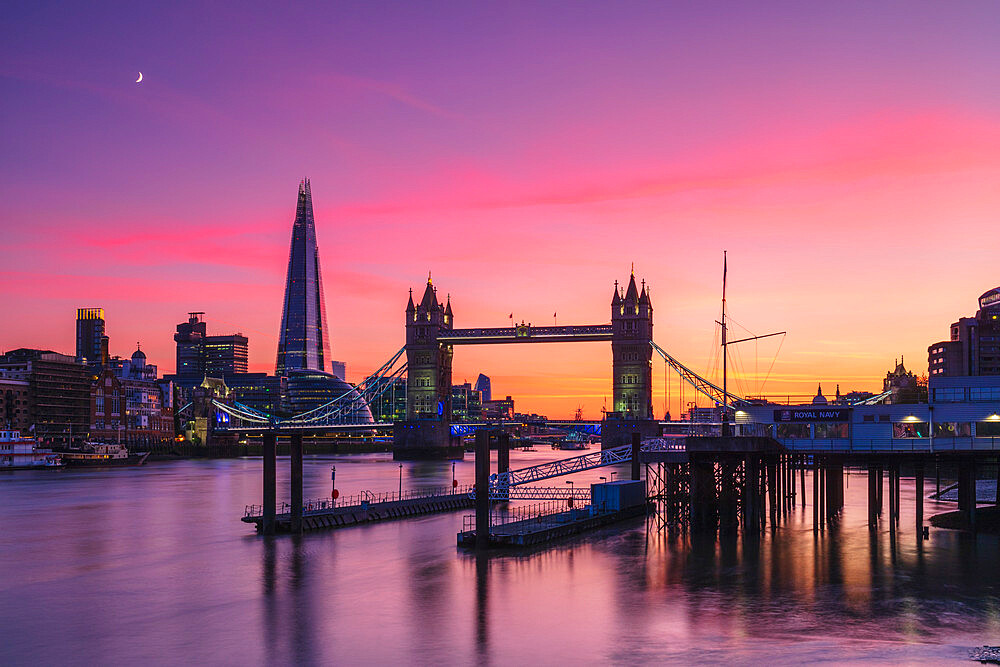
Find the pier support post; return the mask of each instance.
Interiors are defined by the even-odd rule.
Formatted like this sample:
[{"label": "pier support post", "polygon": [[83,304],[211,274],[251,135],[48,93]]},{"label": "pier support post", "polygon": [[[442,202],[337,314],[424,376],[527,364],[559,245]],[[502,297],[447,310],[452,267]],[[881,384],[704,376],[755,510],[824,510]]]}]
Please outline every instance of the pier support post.
[{"label": "pier support post", "polygon": [[798,462],[799,464],[800,486],[801,498],[801,506],[804,510],[806,506],[806,462],[805,455],[801,455]]},{"label": "pier support post", "polygon": [[867,475],[868,479],[868,524],[869,528],[874,529],[877,525],[878,516],[877,507],[877,465],[869,462]]},{"label": "pier support post", "polygon": [[759,470],[759,465],[756,458],[748,453],[743,463],[744,471],[744,485],[742,491],[742,499],[743,525],[744,531],[749,532],[751,526],[756,531],[759,526],[758,508]]},{"label": "pier support post", "polygon": [[303,494],[303,450],[301,433],[293,433],[290,438],[290,449],[291,471],[290,483],[291,497],[291,533],[297,534],[302,532]]},{"label": "pier support post", "polygon": [[975,524],[976,518],[975,513],[977,497],[975,463],[973,458],[969,457],[963,459],[959,462],[958,479],[958,509],[965,514],[966,521],[969,529],[975,531]]},{"label": "pier support post", "polygon": [[275,534],[276,508],[276,435],[272,432],[265,432],[262,437],[263,472],[262,521],[262,534],[271,535]]},{"label": "pier support post", "polygon": [[995,504],[1000,506],[1000,459],[998,459],[997,464],[996,487]]},{"label": "pier support post", "polygon": [[490,461],[490,435],[488,431],[480,430],[475,433],[475,485],[476,499],[475,504],[476,530],[476,549],[484,549],[489,546],[490,532],[490,510],[489,487]]},{"label": "pier support post", "polygon": [[827,486],[827,499],[828,515],[831,516],[840,512],[843,507],[844,473],[844,467],[842,461],[838,458],[827,466],[828,474],[829,478]]},{"label": "pier support post", "polygon": [[690,473],[690,519],[692,529],[702,529],[715,525],[716,505],[716,499],[714,465],[712,461],[694,457],[689,463]]},{"label": "pier support post", "polygon": [[735,531],[739,525],[739,519],[737,507],[737,497],[736,476],[738,461],[725,457],[720,463],[721,469],[721,479],[719,491],[719,519],[721,531]]},{"label": "pier support post", "polygon": [[778,501],[778,482],[777,478],[778,462],[773,458],[769,458],[766,464],[766,468],[768,501],[770,505],[769,514],[772,528],[777,524],[779,512]]},{"label": "pier support post", "polygon": [[917,535],[917,541],[920,542],[923,538],[923,512],[924,490],[924,463],[922,460],[915,463],[915,515]]},{"label": "pier support post", "polygon": [[812,481],[813,491],[812,495],[813,499],[813,530],[816,531],[819,529],[820,515],[820,498],[819,481],[820,475],[818,458],[814,454],[812,467],[813,477]]},{"label": "pier support post", "polygon": [[883,473],[884,467],[880,462],[877,467],[876,473],[877,483],[876,493],[877,497],[877,507],[878,515],[881,516],[883,511],[883,496],[884,486]]},{"label": "pier support post", "polygon": [[631,446],[631,479],[637,482],[640,478],[640,458],[641,434],[637,432],[632,433]]},{"label": "pier support post", "polygon": [[896,463],[889,463],[889,533],[894,535],[896,531]]},{"label": "pier support post", "polygon": [[895,502],[895,520],[897,525],[899,525],[901,513],[900,494],[900,483],[901,475],[899,462],[896,462],[893,467],[893,472],[895,480],[894,484]]},{"label": "pier support post", "polygon": [[[500,432],[497,435],[498,464],[497,471],[499,475],[510,471],[510,434],[505,432]],[[498,488],[498,492],[502,493],[505,499],[509,499],[509,488],[503,489]]]}]

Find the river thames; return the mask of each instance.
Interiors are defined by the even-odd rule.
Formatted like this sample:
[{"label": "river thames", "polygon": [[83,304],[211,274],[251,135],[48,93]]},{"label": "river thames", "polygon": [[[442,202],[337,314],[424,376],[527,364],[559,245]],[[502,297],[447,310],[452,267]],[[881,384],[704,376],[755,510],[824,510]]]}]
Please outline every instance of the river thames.
[{"label": "river thames", "polygon": [[[153,463],[130,469],[17,472],[0,474],[0,559],[5,573],[0,578],[0,656],[5,664],[455,664],[676,663],[795,664],[806,661],[912,663],[966,661],[970,647],[1000,643],[1000,543],[995,535],[968,536],[935,528],[919,549],[913,533],[913,480],[903,479],[901,529],[894,539],[885,528],[873,535],[867,528],[865,476],[849,475],[844,516],[819,535],[811,529],[811,508],[795,510],[787,523],[748,544],[739,538],[668,536],[637,520],[524,554],[475,557],[455,548],[464,511],[290,537],[262,538],[240,520],[245,505],[260,503],[261,460],[249,458]],[[401,470],[388,454],[305,458],[305,497],[328,497],[334,464],[340,493],[396,490]],[[401,482],[405,489],[451,485],[450,462],[404,463]],[[513,469],[572,454],[512,451]],[[472,455],[455,467],[460,484],[473,482]],[[287,495],[288,459],[279,459],[279,499]],[[576,484],[587,484],[611,469],[572,476]],[[928,501],[927,516],[954,506]]]}]

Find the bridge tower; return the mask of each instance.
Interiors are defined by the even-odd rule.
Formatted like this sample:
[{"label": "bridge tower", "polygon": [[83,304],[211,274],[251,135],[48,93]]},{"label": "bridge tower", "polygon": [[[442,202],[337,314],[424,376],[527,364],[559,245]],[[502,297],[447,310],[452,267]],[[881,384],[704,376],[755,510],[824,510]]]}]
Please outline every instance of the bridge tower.
[{"label": "bridge tower", "polygon": [[394,425],[393,450],[395,460],[406,460],[448,458],[463,458],[464,452],[460,441],[452,438],[450,430],[451,423],[452,345],[438,342],[439,336],[454,329],[453,314],[449,297],[444,305],[439,302],[430,275],[422,297],[418,304],[414,304],[411,291],[405,314],[407,370],[406,420]]},{"label": "bridge tower", "polygon": [[611,305],[613,372],[613,409],[606,414],[602,430],[602,447],[613,447],[630,443],[631,433],[638,432],[645,436],[659,435],[659,426],[653,415],[652,394],[652,347],[653,309],[648,287],[643,280],[641,288],[637,285],[633,271],[627,288],[622,292],[616,282]]}]

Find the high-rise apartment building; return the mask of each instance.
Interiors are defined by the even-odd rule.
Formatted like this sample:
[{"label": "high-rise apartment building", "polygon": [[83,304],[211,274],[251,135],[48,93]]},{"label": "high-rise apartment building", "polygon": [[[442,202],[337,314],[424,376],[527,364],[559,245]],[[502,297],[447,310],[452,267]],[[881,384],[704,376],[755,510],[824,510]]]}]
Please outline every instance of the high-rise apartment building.
[{"label": "high-rise apartment building", "polygon": [[276,363],[276,375],[283,376],[296,369],[327,371],[330,367],[330,347],[323,292],[310,182],[305,178],[299,185],[295,220],[293,226]]},{"label": "high-rise apartment building", "polygon": [[105,334],[105,322],[103,308],[81,308],[77,310],[76,331],[76,361],[92,367],[106,364],[108,360],[108,338]]},{"label": "high-rise apartment building", "polygon": [[929,377],[1000,375],[1000,286],[981,295],[978,301],[979,309],[974,317],[963,317],[950,326],[950,340],[935,343],[928,348]]}]

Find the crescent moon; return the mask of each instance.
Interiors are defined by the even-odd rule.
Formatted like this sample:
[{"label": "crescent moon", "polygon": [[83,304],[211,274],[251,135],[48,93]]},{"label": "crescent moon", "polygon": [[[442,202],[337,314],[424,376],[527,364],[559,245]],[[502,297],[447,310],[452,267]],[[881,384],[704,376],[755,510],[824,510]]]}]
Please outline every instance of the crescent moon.
[{"label": "crescent moon", "polygon": [[138,77],[135,82],[138,83],[139,83],[143,80],[143,76],[140,70],[138,73]]}]

